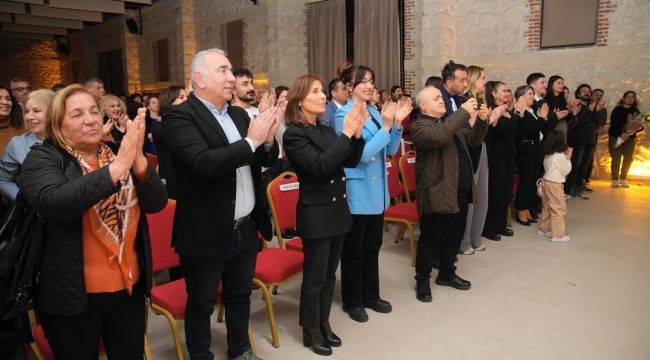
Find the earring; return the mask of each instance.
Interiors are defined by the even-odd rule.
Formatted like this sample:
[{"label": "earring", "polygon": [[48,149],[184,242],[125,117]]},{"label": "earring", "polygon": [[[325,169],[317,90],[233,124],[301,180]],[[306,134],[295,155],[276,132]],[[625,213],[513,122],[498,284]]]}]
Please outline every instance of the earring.
[{"label": "earring", "polygon": [[301,107],[301,103],[299,103],[299,107]]}]

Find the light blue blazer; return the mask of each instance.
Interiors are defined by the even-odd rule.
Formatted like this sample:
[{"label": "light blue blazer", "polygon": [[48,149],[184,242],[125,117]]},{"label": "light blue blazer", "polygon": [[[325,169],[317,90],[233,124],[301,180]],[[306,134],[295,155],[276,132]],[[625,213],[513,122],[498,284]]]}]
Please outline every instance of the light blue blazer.
[{"label": "light blue blazer", "polygon": [[[383,121],[379,112],[368,105],[367,109],[371,117],[367,118],[362,129],[362,134],[365,144],[360,163],[354,168],[344,168],[346,175],[347,199],[351,213],[358,215],[374,215],[381,214],[388,206],[390,201],[386,173],[386,156],[395,154],[399,148],[403,130],[398,129],[394,124],[390,133],[381,128]],[[335,116],[337,133],[341,134],[345,115],[352,109],[353,101],[349,100],[347,104],[338,109]],[[374,118],[379,126],[376,125],[372,118]]]}]

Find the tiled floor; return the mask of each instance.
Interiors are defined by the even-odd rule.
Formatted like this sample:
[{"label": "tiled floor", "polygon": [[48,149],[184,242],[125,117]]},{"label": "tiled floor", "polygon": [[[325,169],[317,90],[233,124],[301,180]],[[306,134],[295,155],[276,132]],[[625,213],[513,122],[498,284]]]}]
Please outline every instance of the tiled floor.
[{"label": "tiled floor", "polygon": [[[338,284],[330,321],[333,328],[343,341],[343,346],[335,349],[331,359],[644,359],[650,359],[650,199],[650,186],[632,186],[628,189],[611,188],[609,182],[593,182],[594,191],[589,200],[574,199],[568,200],[567,233],[572,239],[570,243],[555,244],[536,234],[536,228],[513,224],[515,236],[496,243],[483,238],[487,250],[470,256],[459,255],[458,274],[472,282],[472,290],[464,291],[433,285],[433,303],[422,303],[416,300],[414,292],[414,270],[410,265],[408,242],[392,243],[395,226],[384,236],[384,245],[380,254],[382,297],[392,302],[394,311],[388,315],[369,312],[370,320],[366,323],[355,323],[342,311]],[[309,349],[302,346],[298,315],[299,294],[301,278],[296,278],[281,287],[273,299],[280,340],[280,348],[272,348],[265,309],[259,290],[253,293],[251,319],[258,355],[264,359],[320,359]],[[154,360],[176,360],[170,328],[165,318],[151,313],[148,332]],[[226,359],[225,325],[217,323],[215,314],[212,328],[213,342],[212,349],[216,359]]]}]

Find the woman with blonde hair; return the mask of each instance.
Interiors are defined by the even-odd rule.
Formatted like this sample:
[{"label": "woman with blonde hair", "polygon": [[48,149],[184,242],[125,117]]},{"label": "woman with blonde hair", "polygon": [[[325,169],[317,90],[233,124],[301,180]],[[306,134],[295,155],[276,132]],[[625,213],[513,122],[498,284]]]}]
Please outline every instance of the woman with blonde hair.
[{"label": "woman with blonde hair", "polygon": [[124,137],[126,132],[126,124],[129,119],[126,105],[121,99],[113,95],[105,95],[100,102],[100,112],[104,119],[104,133],[109,133],[115,143],[119,145]]},{"label": "woman with blonde hair", "polygon": [[[484,140],[480,146],[468,148],[473,167],[474,179],[476,186],[475,190],[478,200],[477,204],[469,204],[465,232],[463,239],[460,246],[459,253],[467,255],[472,255],[476,251],[483,251],[486,247],[482,244],[481,235],[491,240],[499,241],[501,235],[512,236],[513,232],[507,228],[502,230],[499,234],[484,234],[483,230],[488,208],[488,180],[489,176],[487,147],[486,143],[489,143],[489,131]],[[485,73],[483,68],[473,65],[467,67],[468,83],[469,87],[464,97],[477,99],[480,108],[481,104],[487,106],[485,97],[486,87]],[[494,128],[504,109],[500,107],[493,109],[495,113],[488,118],[488,123]],[[475,122],[476,118],[474,115],[465,126],[471,128]]]},{"label": "woman with blonde hair", "polygon": [[0,162],[0,193],[10,201],[14,201],[19,189],[19,185],[17,181],[17,176],[24,160],[31,148],[36,145],[40,145],[46,136],[45,125],[45,115],[55,92],[47,89],[41,89],[28,94],[24,106],[24,121],[29,125],[29,132],[19,136],[14,137],[7,146]]},{"label": "woman with blonde hair", "polygon": [[145,214],[158,212],[166,206],[167,194],[164,185],[141,151],[144,140],[144,108],[140,110],[135,120],[125,122],[128,131],[118,148],[113,142],[103,142],[101,113],[94,96],[81,85],[71,85],[55,94],[47,111],[45,124],[48,135],[41,146],[34,147],[26,157],[21,170],[21,186],[26,200],[47,222],[44,236],[36,301],[40,321],[55,358],[59,360],[96,360],[101,339],[109,359],[141,360],[143,356],[146,309],[153,277],[150,240]]}]

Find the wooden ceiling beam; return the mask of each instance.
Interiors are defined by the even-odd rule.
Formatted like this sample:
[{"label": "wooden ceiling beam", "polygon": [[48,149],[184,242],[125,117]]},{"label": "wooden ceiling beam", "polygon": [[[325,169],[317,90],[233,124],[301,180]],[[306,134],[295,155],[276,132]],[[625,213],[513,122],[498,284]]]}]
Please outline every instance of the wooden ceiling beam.
[{"label": "wooden ceiling beam", "polygon": [[2,23],[2,27],[4,31],[12,32],[27,33],[45,34],[54,35],[59,35],[66,36],[68,33],[67,29],[52,27],[38,26],[17,24],[11,23]]},{"label": "wooden ceiling beam", "polygon": [[64,19],[73,20],[92,22],[96,22],[100,23],[103,22],[102,14],[101,12],[77,10],[54,8],[47,5],[41,6],[36,6],[32,5],[30,8],[32,17],[33,16]]},{"label": "wooden ceiling beam", "polygon": [[119,1],[99,0],[94,0],[90,1],[86,0],[49,0],[50,7],[54,8],[58,8],[78,10],[102,12],[124,14],[125,12],[124,3]]},{"label": "wooden ceiling beam", "polygon": [[78,29],[83,31],[83,22],[81,21],[69,20],[52,18],[29,16],[31,15],[15,15],[15,23],[18,24],[28,25],[45,26],[61,28]]}]

